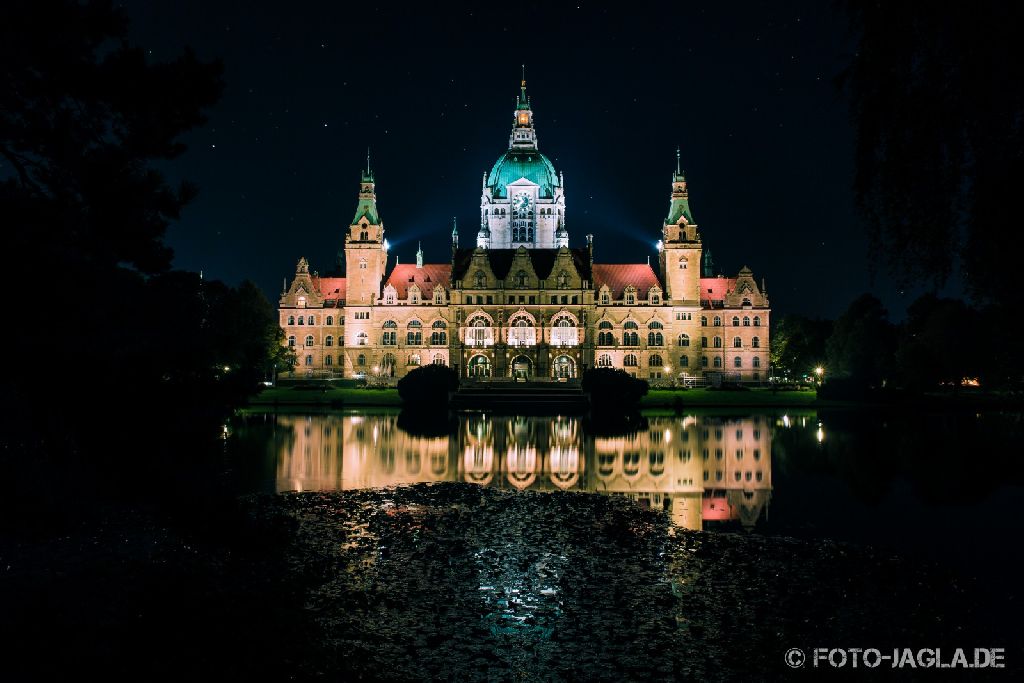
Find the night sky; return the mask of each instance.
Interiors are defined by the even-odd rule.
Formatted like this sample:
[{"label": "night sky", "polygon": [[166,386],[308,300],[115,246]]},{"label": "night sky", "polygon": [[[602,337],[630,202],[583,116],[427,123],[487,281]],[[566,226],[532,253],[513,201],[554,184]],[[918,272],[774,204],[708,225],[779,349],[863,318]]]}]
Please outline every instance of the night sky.
[{"label": "night sky", "polygon": [[188,152],[166,168],[170,177],[195,180],[202,191],[167,236],[179,266],[233,283],[249,277],[274,301],[300,255],[323,273],[331,269],[354,211],[360,170],[370,146],[379,204],[394,257],[411,262],[421,239],[428,263],[450,260],[451,216],[458,216],[462,247],[475,243],[482,175],[506,148],[523,63],[541,149],[564,175],[571,246],[584,246],[586,232],[595,234],[596,259],[605,262],[655,262],[654,246],[668,207],[676,145],[681,147],[695,219],[719,271],[732,276],[744,264],[766,279],[774,311],[834,317],[859,293],[871,289],[900,317],[912,293],[902,294],[884,277],[871,282],[867,239],[856,220],[851,189],[853,136],[845,101],[833,82],[856,49],[845,18],[832,3],[675,3],[659,7],[504,3],[449,10],[426,4],[414,15],[399,4],[214,3],[204,0],[126,2],[134,39],[162,61],[191,46],[201,57],[224,59],[226,92],[204,128],[187,136]]}]

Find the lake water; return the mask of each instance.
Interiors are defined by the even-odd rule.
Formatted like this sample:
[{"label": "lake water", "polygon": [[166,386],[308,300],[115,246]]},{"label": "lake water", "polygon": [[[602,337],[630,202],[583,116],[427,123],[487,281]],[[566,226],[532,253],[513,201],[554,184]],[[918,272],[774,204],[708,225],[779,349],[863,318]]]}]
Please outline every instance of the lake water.
[{"label": "lake water", "polygon": [[397,412],[352,412],[321,414],[247,414],[232,424],[229,445],[246,492],[328,491],[384,487],[425,482],[465,482],[515,491],[577,491],[629,497],[641,506],[662,510],[681,528],[709,531],[743,530],[759,534],[843,540],[932,557],[982,573],[999,574],[1020,559],[1016,542],[1024,528],[1019,510],[1024,501],[1024,425],[1020,413],[931,413],[772,411],[726,413],[708,409],[679,415],[645,416],[641,422],[609,435],[578,417],[532,417],[461,414],[447,424],[411,425]]},{"label": "lake water", "polygon": [[303,598],[321,636],[314,660],[347,675],[409,679],[443,677],[465,680],[608,679],[614,671],[645,680],[765,675],[765,671],[786,672],[781,656],[790,646],[1006,647],[1019,664],[1019,544],[1022,529],[1022,418],[1016,413],[704,411],[646,417],[616,428],[573,417],[527,417],[468,414],[422,425],[399,413],[246,414],[232,423],[225,438],[228,457],[242,492],[272,494],[266,505],[291,520],[289,564],[309,587]]}]

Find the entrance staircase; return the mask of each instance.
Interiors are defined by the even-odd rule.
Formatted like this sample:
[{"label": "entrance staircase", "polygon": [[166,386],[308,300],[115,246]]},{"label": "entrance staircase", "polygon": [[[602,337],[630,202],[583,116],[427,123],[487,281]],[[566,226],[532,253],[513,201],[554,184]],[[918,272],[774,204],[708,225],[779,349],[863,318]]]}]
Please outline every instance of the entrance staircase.
[{"label": "entrance staircase", "polygon": [[484,382],[464,383],[450,399],[450,407],[455,410],[484,410],[515,414],[582,414],[588,410],[588,402],[577,381],[562,382],[556,381],[528,381],[492,380]]}]

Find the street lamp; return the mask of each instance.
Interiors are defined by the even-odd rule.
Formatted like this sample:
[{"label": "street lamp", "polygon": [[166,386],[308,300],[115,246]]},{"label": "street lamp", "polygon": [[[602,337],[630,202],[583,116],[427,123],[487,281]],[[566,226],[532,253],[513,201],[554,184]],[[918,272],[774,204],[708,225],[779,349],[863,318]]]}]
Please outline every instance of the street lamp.
[{"label": "street lamp", "polygon": [[822,382],[824,372],[824,368],[821,366],[817,366],[814,370],[816,376],[820,385]]}]

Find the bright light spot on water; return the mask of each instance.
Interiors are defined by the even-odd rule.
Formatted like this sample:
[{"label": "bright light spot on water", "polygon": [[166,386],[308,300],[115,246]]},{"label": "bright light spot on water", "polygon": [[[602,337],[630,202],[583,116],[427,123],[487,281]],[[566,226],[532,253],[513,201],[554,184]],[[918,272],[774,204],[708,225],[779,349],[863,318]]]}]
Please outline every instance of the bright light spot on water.
[{"label": "bright light spot on water", "polygon": [[816,438],[819,443],[823,442],[825,435],[821,423],[819,423],[816,434]]},{"label": "bright light spot on water", "polygon": [[782,420],[784,427],[789,428],[791,425],[790,420],[788,415],[783,415]]}]

